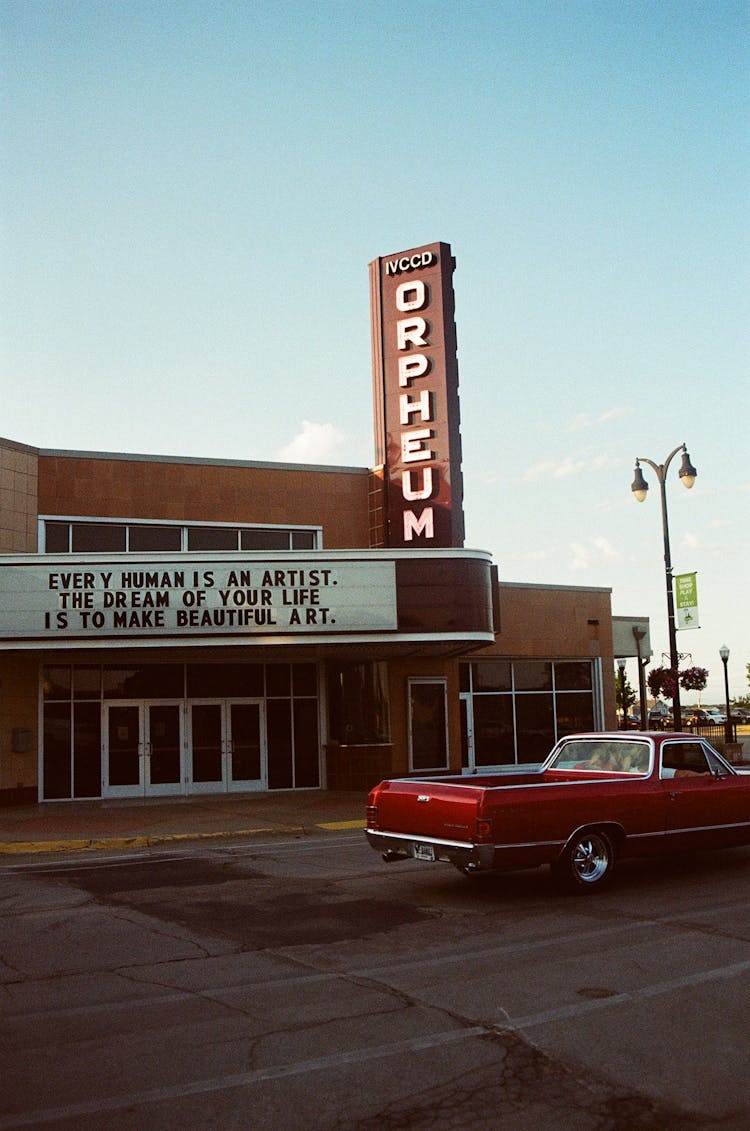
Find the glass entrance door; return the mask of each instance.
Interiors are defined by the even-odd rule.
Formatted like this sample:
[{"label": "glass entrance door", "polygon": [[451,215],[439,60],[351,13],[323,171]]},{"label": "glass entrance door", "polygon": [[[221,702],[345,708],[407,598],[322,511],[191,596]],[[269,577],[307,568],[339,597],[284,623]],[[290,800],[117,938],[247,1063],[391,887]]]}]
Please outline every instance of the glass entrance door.
[{"label": "glass entrance door", "polygon": [[222,703],[194,703],[190,704],[191,734],[189,762],[190,766],[189,780],[191,792],[215,792],[226,788],[225,775],[225,747],[223,709]]},{"label": "glass entrance door", "polygon": [[183,791],[182,773],[183,757],[182,716],[181,705],[176,703],[137,702],[133,703],[104,704],[103,797],[129,797],[175,794]]},{"label": "glass entrance door", "polygon": [[158,795],[182,793],[182,755],[183,749],[181,720],[182,716],[181,705],[172,703],[146,703],[145,708],[146,733],[145,737],[144,784],[146,794]]},{"label": "glass entrance door", "polygon": [[189,706],[190,718],[189,792],[203,792],[261,790],[267,788],[266,781],[265,732],[262,701],[223,701],[191,702]]},{"label": "glass entrance door", "polygon": [[103,796],[136,796],[143,792],[143,767],[144,753],[142,720],[143,716],[143,705],[139,703],[119,703],[115,705],[105,705],[103,776]]},{"label": "glass entrance door", "polygon": [[258,702],[230,702],[226,704],[228,735],[229,765],[229,789],[241,790],[265,788],[266,779],[262,723],[262,704]]}]

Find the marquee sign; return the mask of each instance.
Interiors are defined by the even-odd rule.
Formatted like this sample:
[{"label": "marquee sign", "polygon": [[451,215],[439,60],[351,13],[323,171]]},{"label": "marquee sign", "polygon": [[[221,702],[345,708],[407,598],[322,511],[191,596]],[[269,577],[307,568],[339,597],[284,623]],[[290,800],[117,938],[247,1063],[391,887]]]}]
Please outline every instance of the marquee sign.
[{"label": "marquee sign", "polygon": [[98,557],[81,560],[71,557],[6,558],[0,569],[0,637],[7,640],[36,639],[51,642],[73,638],[83,639],[220,635],[245,636],[280,636],[394,630],[397,626],[395,566],[393,560],[274,559],[233,556],[231,560],[186,558],[142,561],[129,555],[108,560]]},{"label": "marquee sign", "polygon": [[389,547],[423,548],[462,547],[464,535],[458,383],[452,276],[455,264],[448,244],[437,243],[375,260],[369,265],[372,321],[373,381],[376,437],[376,464],[384,470],[384,544]]}]

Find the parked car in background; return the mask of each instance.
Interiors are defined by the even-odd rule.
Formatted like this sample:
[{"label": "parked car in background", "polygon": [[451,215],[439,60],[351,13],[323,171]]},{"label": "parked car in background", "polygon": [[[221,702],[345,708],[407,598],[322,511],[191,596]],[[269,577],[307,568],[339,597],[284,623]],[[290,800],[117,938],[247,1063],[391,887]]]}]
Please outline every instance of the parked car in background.
[{"label": "parked car in background", "polygon": [[723,725],[727,722],[726,714],[717,708],[708,708],[708,713],[715,725]]},{"label": "parked car in background", "polygon": [[750,721],[750,710],[740,707],[731,707],[731,714],[733,721],[741,725],[747,725]]},{"label": "parked car in background", "polygon": [[658,705],[649,709],[648,716],[648,725],[649,729],[659,730],[663,729],[672,723],[672,715],[664,705]]},{"label": "parked car in background", "polygon": [[717,717],[713,715],[710,709],[696,708],[688,716],[686,720],[687,725],[696,727],[721,725],[725,720],[723,716]]}]

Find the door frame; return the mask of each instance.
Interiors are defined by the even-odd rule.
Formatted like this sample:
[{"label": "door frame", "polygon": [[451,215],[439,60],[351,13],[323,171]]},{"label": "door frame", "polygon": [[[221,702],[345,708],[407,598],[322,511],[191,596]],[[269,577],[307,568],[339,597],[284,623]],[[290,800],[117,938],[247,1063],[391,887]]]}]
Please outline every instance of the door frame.
[{"label": "door frame", "polygon": [[[182,795],[185,791],[185,734],[183,701],[172,699],[130,699],[126,700],[107,700],[102,703],[102,744],[101,748],[102,766],[102,798],[132,798]],[[138,782],[127,785],[109,785],[110,750],[109,711],[118,708],[132,708],[138,710],[138,761],[139,765]],[[153,785],[150,780],[150,750],[151,742],[149,709],[153,706],[170,706],[176,708],[178,723],[178,743],[180,756],[178,781]]]},{"label": "door frame", "polygon": [[[192,698],[186,701],[186,763],[185,768],[187,792],[191,794],[226,792],[263,792],[268,790],[268,772],[265,700],[258,697],[240,697],[232,696],[225,698],[208,697]],[[220,737],[222,771],[221,778],[206,782],[195,782],[192,776],[193,727],[192,711],[194,706],[216,706],[220,708]],[[231,745],[232,741],[231,722],[231,710],[232,706],[257,706],[258,712],[261,775],[260,779],[233,780],[231,776]]]},{"label": "door frame", "polygon": [[[102,703],[101,747],[102,751],[102,787],[101,794],[103,798],[124,798],[145,796],[144,785],[145,781],[144,766],[145,747],[144,724],[144,700],[109,700]],[[132,708],[138,710],[138,783],[126,785],[113,785],[109,784],[110,756],[110,735],[109,712],[118,708]]]}]

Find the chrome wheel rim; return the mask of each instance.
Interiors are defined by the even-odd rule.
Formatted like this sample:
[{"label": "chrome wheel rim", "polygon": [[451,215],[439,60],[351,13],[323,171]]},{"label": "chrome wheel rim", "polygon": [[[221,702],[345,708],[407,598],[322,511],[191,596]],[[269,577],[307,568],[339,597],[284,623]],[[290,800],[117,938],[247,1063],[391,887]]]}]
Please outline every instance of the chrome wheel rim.
[{"label": "chrome wheel rim", "polygon": [[581,882],[586,884],[595,883],[603,878],[609,868],[610,858],[608,846],[602,837],[595,834],[591,834],[578,840],[572,855],[572,864],[575,875]]}]

